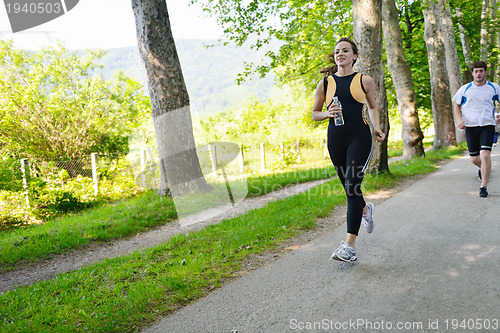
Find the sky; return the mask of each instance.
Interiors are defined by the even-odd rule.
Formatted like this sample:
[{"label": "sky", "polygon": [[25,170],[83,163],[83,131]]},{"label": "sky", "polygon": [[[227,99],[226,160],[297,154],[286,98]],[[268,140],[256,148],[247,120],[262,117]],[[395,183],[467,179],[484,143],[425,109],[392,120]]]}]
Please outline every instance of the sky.
[{"label": "sky", "polygon": [[[0,40],[10,39],[14,40],[14,46],[25,49],[36,49],[46,45],[54,45],[58,40],[63,41],[66,47],[70,49],[100,48],[107,49],[137,45],[135,22],[130,0],[80,0],[76,6],[65,14],[53,20],[36,27],[21,32],[13,33],[9,21],[4,1],[0,0]],[[188,0],[166,0],[173,34],[175,39],[185,38],[214,39],[221,37],[221,29],[216,25],[215,20],[206,16],[197,5],[188,6]]]}]

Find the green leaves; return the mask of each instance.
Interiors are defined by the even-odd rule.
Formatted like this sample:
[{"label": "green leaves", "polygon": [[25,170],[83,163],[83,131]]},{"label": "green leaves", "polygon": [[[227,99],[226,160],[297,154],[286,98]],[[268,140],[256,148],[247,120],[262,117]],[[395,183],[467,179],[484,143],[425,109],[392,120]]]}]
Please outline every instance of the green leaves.
[{"label": "green leaves", "polygon": [[240,74],[239,81],[243,80],[255,72],[263,76],[273,69],[284,68],[277,74],[281,82],[289,82],[299,78],[311,86],[317,83],[320,69],[326,64],[329,55],[332,51],[338,38],[352,33],[351,1],[318,1],[294,0],[288,1],[280,0],[276,1],[268,0],[259,1],[207,0],[193,0],[201,5],[207,13],[217,18],[218,23],[224,28],[225,36],[232,42],[239,46],[246,43],[256,50],[263,48],[268,49],[265,60],[262,64],[254,63],[248,65],[246,71]]},{"label": "green leaves", "polygon": [[0,149],[5,153],[10,152],[22,157],[55,158],[80,156],[96,150],[102,152],[123,151],[127,149],[127,138],[140,114],[149,114],[149,106],[141,92],[142,85],[119,72],[113,80],[104,80],[99,71],[102,66],[99,60],[104,54],[100,51],[87,51],[83,54],[69,51],[59,44],[56,48],[47,47],[35,52],[14,49],[11,42],[0,41],[0,99]]}]

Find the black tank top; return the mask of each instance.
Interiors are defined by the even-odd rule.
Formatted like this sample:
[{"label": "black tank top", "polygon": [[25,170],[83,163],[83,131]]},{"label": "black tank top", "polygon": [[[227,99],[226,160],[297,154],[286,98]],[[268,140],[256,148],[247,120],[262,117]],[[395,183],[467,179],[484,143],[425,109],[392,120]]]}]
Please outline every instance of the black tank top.
[{"label": "black tank top", "polygon": [[367,124],[367,122],[363,110],[365,102],[365,96],[366,92],[362,83],[362,74],[355,72],[347,76],[339,77],[341,76],[332,75],[336,84],[336,90],[334,96],[337,96],[342,106],[342,110],[344,121],[344,126],[333,126],[334,118],[330,118],[330,124],[334,127],[346,127]]}]

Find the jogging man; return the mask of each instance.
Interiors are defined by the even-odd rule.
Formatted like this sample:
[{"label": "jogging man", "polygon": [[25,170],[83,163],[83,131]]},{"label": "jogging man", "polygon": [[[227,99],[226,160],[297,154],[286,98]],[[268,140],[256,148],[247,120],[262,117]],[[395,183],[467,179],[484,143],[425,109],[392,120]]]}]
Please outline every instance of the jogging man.
[{"label": "jogging man", "polygon": [[454,109],[456,126],[466,131],[466,139],[471,162],[479,168],[478,175],[481,180],[481,184],[479,192],[480,197],[488,197],[487,186],[490,177],[491,167],[491,151],[493,143],[495,131],[495,123],[500,123],[500,115],[495,115],[495,100],[498,101],[498,95],[500,92],[500,87],[497,83],[492,83],[486,80],[486,74],[487,66],[484,61],[479,61],[474,63],[472,71],[473,81],[461,87],[457,92],[453,98],[453,105]]}]

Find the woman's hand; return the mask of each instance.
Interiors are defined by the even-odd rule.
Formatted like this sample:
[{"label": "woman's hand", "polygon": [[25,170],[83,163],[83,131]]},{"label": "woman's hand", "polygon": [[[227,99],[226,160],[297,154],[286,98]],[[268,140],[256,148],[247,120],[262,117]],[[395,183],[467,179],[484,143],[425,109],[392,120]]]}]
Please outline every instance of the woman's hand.
[{"label": "woman's hand", "polygon": [[384,132],[376,130],[374,132],[376,140],[379,142],[382,142],[385,138],[386,137]]},{"label": "woman's hand", "polygon": [[331,118],[335,118],[340,115],[342,111],[342,107],[338,107],[337,105],[333,105],[333,102],[328,109],[328,117]]}]

